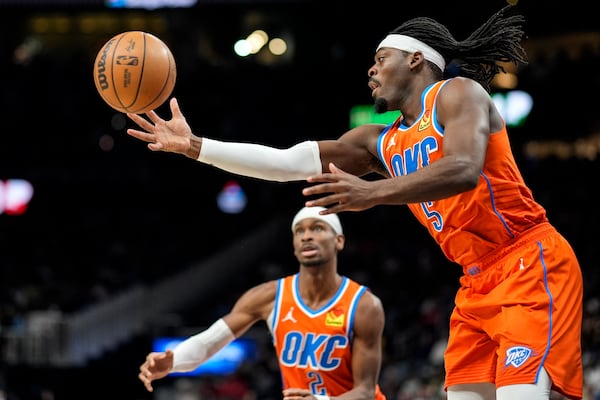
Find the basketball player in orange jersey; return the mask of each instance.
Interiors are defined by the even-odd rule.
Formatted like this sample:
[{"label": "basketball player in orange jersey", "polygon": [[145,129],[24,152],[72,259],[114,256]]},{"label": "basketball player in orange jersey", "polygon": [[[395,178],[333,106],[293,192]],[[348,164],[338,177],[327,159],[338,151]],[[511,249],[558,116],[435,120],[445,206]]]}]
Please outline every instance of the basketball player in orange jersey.
[{"label": "basketball player in orange jersey", "polygon": [[[514,160],[505,122],[488,94],[492,78],[502,69],[497,62],[525,63],[525,53],[521,45],[523,16],[511,13],[506,5],[463,41],[456,40],[445,26],[429,18],[414,18],[402,24],[379,42],[368,76],[376,111],[401,110],[401,116],[390,125],[369,124],[349,130],[336,140],[304,141],[284,150],[255,144],[225,142],[194,136],[175,99],[171,99],[172,120],[165,121],[152,111],[144,117],[128,114],[142,130],[130,129],[128,134],[148,143],[149,150],[176,152],[234,173],[275,181],[308,180],[312,185],[303,190],[304,195],[313,197],[305,205],[328,207],[322,214],[364,210],[379,205],[407,205],[436,241],[448,259],[462,266],[463,273],[450,321],[449,338],[445,356],[445,385],[448,400],[492,399],[505,400],[548,400],[553,389],[569,399],[582,399],[583,387],[581,336],[583,286],[580,265],[569,243],[548,220],[545,209],[535,200]],[[375,172],[388,179],[366,180],[359,177]],[[445,69],[452,60],[456,66]]]},{"label": "basketball player in orange jersey", "polygon": [[283,400],[326,400],[330,399],[363,400],[386,400],[377,385],[382,355],[382,337],[384,325],[384,311],[380,300],[365,287],[337,272],[337,253],[343,249],[345,241],[341,223],[336,214],[320,215],[321,207],[305,207],[296,214],[292,223],[294,253],[300,265],[299,273],[261,284],[250,289],[238,299],[231,311],[204,331],[185,340],[172,351],[150,353],[140,368],[139,378],[149,391],[153,391],[152,381],[164,377],[169,373],[193,370],[227,344],[244,333],[259,320],[266,321],[271,333],[278,360],[283,386]]}]

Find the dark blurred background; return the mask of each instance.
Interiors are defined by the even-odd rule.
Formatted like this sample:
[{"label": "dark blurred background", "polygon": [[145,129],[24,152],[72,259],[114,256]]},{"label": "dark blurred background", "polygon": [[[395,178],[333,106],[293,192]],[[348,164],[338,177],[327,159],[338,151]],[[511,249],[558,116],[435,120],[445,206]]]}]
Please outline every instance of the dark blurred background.
[{"label": "dark blurred background", "polygon": [[[307,139],[335,138],[349,128],[351,107],[372,104],[366,78],[376,46],[387,32],[414,16],[429,16],[447,25],[457,39],[464,39],[506,1],[396,2],[201,0],[138,2],[83,0],[0,0],[0,112],[2,122],[0,151],[0,295],[0,399],[144,398],[177,399],[280,399],[279,377],[265,327],[258,326],[247,335],[258,343],[258,354],[232,374],[169,378],[159,381],[154,396],[145,392],[136,371],[158,336],[185,336],[203,328],[227,311],[240,294],[252,285],[296,271],[288,223],[304,200],[300,192],[304,182],[276,183],[235,176],[177,155],[153,152],[124,132],[132,123],[104,103],[95,88],[91,69],[97,52],[107,39],[125,30],[151,31],[169,45],[177,62],[177,83],[173,93],[196,134],[219,139],[254,142],[286,147]],[[586,398],[600,399],[600,308],[595,227],[600,219],[593,195],[600,162],[600,116],[596,96],[600,89],[600,23],[589,2],[573,0],[569,2],[520,0],[514,9],[526,16],[528,64],[512,72],[517,79],[512,89],[527,92],[533,101],[529,115],[510,130],[513,148],[525,178],[553,222],[571,242],[579,256],[585,279],[584,361],[586,368]],[[450,264],[405,208],[380,206],[364,212],[341,214],[347,237],[347,247],[341,255],[340,271],[370,286],[384,301],[387,314],[384,363],[380,382],[389,399],[443,399],[441,354],[460,267]],[[279,58],[261,54],[244,58],[234,55],[232,44],[258,28],[288,40],[288,54]],[[216,200],[233,183],[248,202],[240,212],[226,213]],[[11,205],[24,180],[34,189],[29,203],[13,209]],[[510,90],[496,85],[491,93],[506,94]],[[156,110],[166,118],[170,112],[164,105]]]}]

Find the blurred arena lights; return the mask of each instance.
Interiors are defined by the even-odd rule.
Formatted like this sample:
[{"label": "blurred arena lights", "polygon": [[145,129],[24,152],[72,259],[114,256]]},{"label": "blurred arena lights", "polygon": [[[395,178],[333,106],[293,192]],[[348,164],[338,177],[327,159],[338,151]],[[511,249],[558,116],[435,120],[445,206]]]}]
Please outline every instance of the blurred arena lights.
[{"label": "blurred arena lights", "polygon": [[217,195],[217,205],[222,212],[229,214],[239,214],[246,208],[247,202],[247,197],[244,191],[238,183],[234,181],[228,181]]},{"label": "blurred arena lights", "polygon": [[[287,54],[289,48],[288,43],[284,38],[278,37],[270,39],[268,34],[263,29],[257,29],[245,38],[234,42],[233,49],[236,55],[240,57],[246,57],[257,54],[263,49],[266,49],[270,55],[277,56],[282,56]],[[275,59],[261,58],[260,61],[267,64],[272,63]]]},{"label": "blurred arena lights", "polygon": [[159,8],[186,8],[195,6],[198,0],[106,0],[105,3],[107,7],[112,8],[135,8],[151,10]]},{"label": "blurred arena lights", "polygon": [[0,214],[15,215],[23,215],[27,209],[34,192],[33,186],[29,181],[22,179],[9,179],[4,181],[0,181]]}]

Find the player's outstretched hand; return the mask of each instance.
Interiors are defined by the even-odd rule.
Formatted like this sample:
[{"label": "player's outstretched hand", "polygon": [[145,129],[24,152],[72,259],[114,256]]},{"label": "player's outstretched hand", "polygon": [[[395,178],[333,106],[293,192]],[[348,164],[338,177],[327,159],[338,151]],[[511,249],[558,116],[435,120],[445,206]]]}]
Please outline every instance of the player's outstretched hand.
[{"label": "player's outstretched hand", "polygon": [[311,176],[306,180],[310,183],[319,183],[303,189],[303,195],[308,196],[323,195],[317,199],[305,201],[306,207],[321,206],[328,208],[322,214],[338,213],[344,211],[361,211],[372,207],[376,205],[373,198],[373,183],[365,180],[341,170],[331,162],[328,169],[332,172]]},{"label": "player's outstretched hand", "polygon": [[163,352],[152,352],[148,354],[144,363],[140,367],[140,372],[138,375],[139,379],[143,382],[146,388],[149,392],[153,392],[152,381],[165,377],[170,371],[173,365],[173,353],[170,349]]},{"label": "player's outstretched hand", "polygon": [[148,143],[148,148],[153,151],[161,151],[186,154],[191,146],[190,140],[192,136],[191,129],[181,111],[176,98],[172,98],[169,103],[172,115],[171,119],[167,121],[158,116],[155,111],[151,111],[145,114],[147,119],[138,114],[127,113],[127,116],[142,129],[127,129],[127,134],[138,139]]}]

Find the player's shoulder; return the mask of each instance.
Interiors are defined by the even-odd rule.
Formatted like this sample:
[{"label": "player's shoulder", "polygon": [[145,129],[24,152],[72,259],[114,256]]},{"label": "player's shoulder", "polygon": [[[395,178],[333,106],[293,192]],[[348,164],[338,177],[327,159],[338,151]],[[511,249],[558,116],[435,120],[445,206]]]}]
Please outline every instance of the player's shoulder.
[{"label": "player's shoulder", "polygon": [[445,96],[456,96],[473,95],[489,97],[489,95],[485,88],[477,81],[467,77],[457,76],[444,81],[440,89],[440,95]]},{"label": "player's shoulder", "polygon": [[382,327],[385,322],[385,312],[382,301],[379,297],[369,290],[366,290],[358,302],[354,319],[355,331],[357,330],[365,332],[365,329],[369,331],[378,327]]},{"label": "player's shoulder", "polygon": [[275,297],[277,289],[278,284],[278,280],[270,280],[259,284],[247,290],[244,295],[246,297],[251,298],[257,301],[267,301]]},{"label": "player's shoulder", "polygon": [[476,105],[479,107],[488,107],[492,102],[491,97],[484,87],[478,82],[472,79],[464,77],[455,77],[445,81],[438,92],[436,102],[437,103],[438,117],[443,119],[444,111],[447,111],[451,115],[455,115],[460,111],[462,107],[468,107],[471,105]]},{"label": "player's shoulder", "polygon": [[380,298],[369,288],[365,286],[365,290],[359,302],[359,306],[366,310],[368,312],[379,310],[383,310],[383,304]]}]

